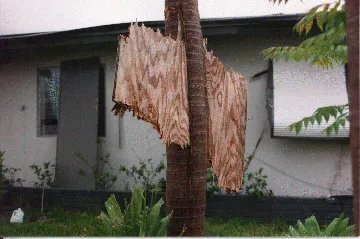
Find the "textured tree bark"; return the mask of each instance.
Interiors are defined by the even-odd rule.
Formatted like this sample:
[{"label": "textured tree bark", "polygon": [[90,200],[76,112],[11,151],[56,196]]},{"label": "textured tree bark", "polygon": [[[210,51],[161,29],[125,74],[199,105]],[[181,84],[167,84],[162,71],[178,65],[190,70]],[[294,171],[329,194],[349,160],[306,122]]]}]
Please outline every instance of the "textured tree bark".
[{"label": "textured tree bark", "polygon": [[190,132],[190,143],[191,147],[183,149],[178,145],[172,144],[166,148],[167,160],[166,183],[166,210],[168,214],[173,210],[173,214],[168,231],[168,236],[178,236],[185,226],[185,231],[183,236],[200,236],[204,235],[206,199],[206,184],[207,162],[206,156],[207,120],[207,113],[205,87],[205,79],[204,58],[205,54],[199,16],[197,0],[165,0],[165,34],[175,39],[177,35],[179,20],[182,25],[183,37],[186,46],[188,89]]},{"label": "textured tree bark", "polygon": [[360,236],[360,199],[359,190],[360,172],[359,168],[360,164],[360,136],[359,125],[360,127],[359,116],[360,99],[359,92],[360,91],[359,84],[359,0],[346,0],[346,26],[348,53],[348,75],[350,86],[350,139],[352,159],[352,176],[353,192],[354,214],[355,232],[356,236]]}]

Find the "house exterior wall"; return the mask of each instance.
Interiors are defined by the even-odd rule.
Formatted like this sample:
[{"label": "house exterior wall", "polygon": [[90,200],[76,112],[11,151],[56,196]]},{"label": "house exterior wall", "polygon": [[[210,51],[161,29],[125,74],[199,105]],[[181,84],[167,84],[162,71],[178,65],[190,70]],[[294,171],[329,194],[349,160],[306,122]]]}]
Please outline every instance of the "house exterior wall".
[{"label": "house exterior wall", "polygon": [[[123,190],[128,179],[118,171],[120,164],[130,167],[138,162],[138,158],[146,159],[152,158],[155,167],[161,160],[165,160],[165,147],[161,142],[158,134],[150,124],[138,120],[127,112],[123,118],[115,117],[111,111],[113,105],[112,98],[113,79],[115,69],[116,43],[99,45],[63,47],[56,47],[48,49],[25,50],[16,54],[9,63],[0,64],[0,150],[5,150],[5,166],[23,169],[17,176],[26,180],[23,186],[32,186],[31,182],[37,179],[29,168],[30,164],[41,164],[45,161],[49,161],[55,164],[56,156],[56,136],[37,137],[37,67],[59,66],[61,61],[92,56],[99,56],[105,67],[106,109],[106,132],[105,143],[99,146],[100,154],[109,153],[114,174],[118,174],[119,178],[114,186],[114,190]],[[351,194],[346,190],[351,187],[351,162],[349,144],[339,141],[287,139],[270,137],[270,127],[267,119],[266,100],[266,75],[249,83],[248,118],[246,145],[246,156],[251,155],[255,151],[253,160],[248,171],[257,171],[260,166],[264,168],[264,174],[268,175],[268,188],[273,190],[275,195],[303,196],[316,197],[338,194]],[[227,67],[233,67],[235,71],[246,75],[248,79],[255,74],[267,69],[268,65],[258,53],[263,49],[271,46],[292,44],[296,43],[291,37],[291,33],[281,34],[270,31],[250,31],[238,35],[216,37],[211,35],[208,40],[208,49],[214,50],[214,55],[220,58]],[[21,110],[24,104],[26,110]]]}]

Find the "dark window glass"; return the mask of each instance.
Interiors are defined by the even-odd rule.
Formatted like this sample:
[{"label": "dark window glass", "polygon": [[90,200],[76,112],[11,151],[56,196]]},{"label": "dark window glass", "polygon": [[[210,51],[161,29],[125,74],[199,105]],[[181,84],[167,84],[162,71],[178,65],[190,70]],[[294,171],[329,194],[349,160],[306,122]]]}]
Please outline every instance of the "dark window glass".
[{"label": "dark window glass", "polygon": [[60,78],[60,70],[57,66],[53,68],[44,68],[38,70],[39,88],[39,133],[41,136],[46,135],[56,135],[59,116],[59,100]]}]

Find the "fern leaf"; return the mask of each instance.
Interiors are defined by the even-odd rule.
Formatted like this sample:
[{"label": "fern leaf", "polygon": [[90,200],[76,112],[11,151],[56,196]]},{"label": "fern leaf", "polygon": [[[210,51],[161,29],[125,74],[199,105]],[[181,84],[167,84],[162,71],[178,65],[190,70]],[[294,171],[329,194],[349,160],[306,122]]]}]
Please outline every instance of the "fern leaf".
[{"label": "fern leaf", "polygon": [[299,233],[298,233],[294,227],[290,226],[289,229],[290,233],[292,237],[300,237]]},{"label": "fern leaf", "polygon": [[316,122],[317,120],[318,125],[320,125],[322,121],[322,115],[318,113],[315,115]]},{"label": "fern leaf", "polygon": [[296,135],[298,135],[300,133],[302,126],[302,121],[300,121],[295,124]]},{"label": "fern leaf", "polygon": [[288,131],[293,132],[291,131],[295,128],[295,124],[292,124],[288,126],[287,129]]},{"label": "fern leaf", "polygon": [[339,124],[343,126],[344,128],[345,126],[345,124],[346,122],[344,118],[340,119],[339,120]]},{"label": "fern leaf", "polygon": [[308,232],[307,228],[303,225],[301,221],[298,221],[298,225],[301,236],[304,237],[308,236]]},{"label": "fern leaf", "polygon": [[330,136],[333,130],[333,127],[332,126],[328,126],[325,130],[326,130],[327,136]]},{"label": "fern leaf", "polygon": [[335,118],[337,117],[337,111],[335,107],[329,107],[329,114]]},{"label": "fern leaf", "polygon": [[322,11],[316,14],[316,22],[319,29],[323,32],[324,30],[323,25],[324,27],[325,19],[325,14],[327,14],[323,11]]},{"label": "fern leaf", "polygon": [[336,134],[338,134],[339,128],[339,123],[338,122],[334,122],[332,125],[332,126],[334,129]]},{"label": "fern leaf", "polygon": [[321,232],[320,229],[319,225],[315,217],[316,216],[311,216],[305,220],[305,226],[308,230],[309,236],[313,236],[315,237],[319,236]]},{"label": "fern leaf", "polygon": [[307,35],[310,31],[313,25],[313,18],[310,18],[306,23],[305,35]]},{"label": "fern leaf", "polygon": [[342,234],[346,233],[346,230],[348,226],[349,220],[349,218],[346,218],[342,220],[339,226],[336,231],[336,235],[334,236],[345,236]]},{"label": "fern leaf", "polygon": [[334,232],[338,226],[339,226],[341,222],[340,218],[335,218],[329,225],[322,234],[322,236],[328,237],[329,236],[334,236]]},{"label": "fern leaf", "polygon": [[323,11],[326,12],[327,12],[330,6],[330,4],[328,3],[326,4],[324,4],[324,8]]},{"label": "fern leaf", "polygon": [[324,108],[323,112],[322,113],[322,114],[325,119],[326,123],[328,123],[330,116],[330,114],[328,108]]},{"label": "fern leaf", "polygon": [[344,107],[342,106],[338,106],[337,108],[340,114],[343,114]]},{"label": "fern leaf", "polygon": [[332,9],[331,7],[331,11],[330,9],[328,17],[328,22],[329,22],[333,23],[335,19],[336,15],[336,14],[338,11],[337,7],[338,8],[340,4],[340,1],[338,1]]},{"label": "fern leaf", "polygon": [[311,118],[308,117],[304,118],[303,122],[304,122],[305,129],[307,129],[310,119]]},{"label": "fern leaf", "polygon": [[346,233],[350,234],[348,235],[351,236],[355,236],[353,234],[355,230],[355,225],[351,225],[346,228]]}]

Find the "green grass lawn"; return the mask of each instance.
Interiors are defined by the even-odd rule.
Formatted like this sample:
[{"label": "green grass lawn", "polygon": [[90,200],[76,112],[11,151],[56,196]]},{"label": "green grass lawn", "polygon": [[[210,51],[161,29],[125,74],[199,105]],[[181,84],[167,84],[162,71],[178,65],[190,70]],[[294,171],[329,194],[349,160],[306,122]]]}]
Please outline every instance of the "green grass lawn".
[{"label": "green grass lawn", "polygon": [[[103,226],[101,221],[96,218],[100,213],[99,211],[77,211],[61,209],[52,209],[47,211],[46,216],[50,218],[55,218],[55,220],[51,221],[38,222],[37,220],[41,215],[38,209],[31,211],[25,209],[25,218],[23,224],[13,224],[9,222],[11,214],[11,212],[0,215],[0,236],[41,236],[45,237],[58,236],[83,236],[87,237],[98,236],[109,236]],[[283,222],[263,223],[255,221],[236,218],[206,218],[206,224],[205,235],[217,236],[250,237],[256,236],[257,237],[288,236],[288,230],[289,226]]]}]

